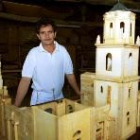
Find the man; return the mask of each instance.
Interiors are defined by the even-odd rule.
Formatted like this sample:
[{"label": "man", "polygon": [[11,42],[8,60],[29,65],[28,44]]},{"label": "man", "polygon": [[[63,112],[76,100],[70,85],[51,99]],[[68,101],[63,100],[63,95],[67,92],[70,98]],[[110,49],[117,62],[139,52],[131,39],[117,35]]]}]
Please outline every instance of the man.
[{"label": "man", "polygon": [[30,105],[34,105],[42,103],[60,99],[63,98],[62,88],[64,84],[65,74],[68,81],[77,94],[80,95],[80,92],[78,87],[76,81],[75,77],[73,73],[73,68],[71,59],[68,53],[64,47],[56,42],[55,40],[56,34],[56,28],[54,22],[51,20],[46,18],[42,18],[37,24],[36,30],[38,39],[41,41],[40,45],[31,49],[28,54],[24,63],[22,71],[22,77],[18,87],[17,93],[14,105],[16,106],[20,106],[22,101],[24,98],[28,90],[31,81],[32,79],[32,86],[33,90],[31,98]]}]

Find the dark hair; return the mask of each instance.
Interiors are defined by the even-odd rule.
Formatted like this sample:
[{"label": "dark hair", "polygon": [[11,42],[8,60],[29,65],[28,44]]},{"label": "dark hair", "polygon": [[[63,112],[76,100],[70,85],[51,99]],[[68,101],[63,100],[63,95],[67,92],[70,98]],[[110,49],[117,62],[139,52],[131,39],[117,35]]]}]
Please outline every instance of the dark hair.
[{"label": "dark hair", "polygon": [[38,22],[37,20],[36,27],[36,33],[38,34],[41,27],[42,26],[46,26],[51,25],[55,33],[56,29],[56,26],[54,21],[46,17],[42,17]]}]

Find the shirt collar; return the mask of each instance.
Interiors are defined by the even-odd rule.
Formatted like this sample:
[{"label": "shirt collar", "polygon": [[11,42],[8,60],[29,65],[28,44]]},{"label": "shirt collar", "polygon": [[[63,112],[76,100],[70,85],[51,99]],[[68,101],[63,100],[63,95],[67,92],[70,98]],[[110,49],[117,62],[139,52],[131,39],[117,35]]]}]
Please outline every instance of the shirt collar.
[{"label": "shirt collar", "polygon": [[[44,49],[42,43],[40,43],[39,46],[39,51],[42,52],[48,52],[48,51]],[[55,48],[54,52],[59,51],[59,44],[55,41],[54,40]]]}]

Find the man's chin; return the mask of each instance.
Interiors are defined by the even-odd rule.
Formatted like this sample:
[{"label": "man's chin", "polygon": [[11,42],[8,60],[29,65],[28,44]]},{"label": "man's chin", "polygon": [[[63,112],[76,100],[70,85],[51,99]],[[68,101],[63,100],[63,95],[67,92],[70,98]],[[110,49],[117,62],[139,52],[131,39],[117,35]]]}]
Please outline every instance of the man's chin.
[{"label": "man's chin", "polygon": [[44,41],[43,44],[48,46],[49,45],[53,45],[55,43],[51,41]]}]

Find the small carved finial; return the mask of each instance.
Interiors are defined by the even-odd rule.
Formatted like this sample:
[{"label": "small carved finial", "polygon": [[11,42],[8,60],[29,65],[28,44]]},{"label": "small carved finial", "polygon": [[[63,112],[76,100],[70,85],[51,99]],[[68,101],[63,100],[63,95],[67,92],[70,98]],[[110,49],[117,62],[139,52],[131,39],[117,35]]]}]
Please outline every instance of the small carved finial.
[{"label": "small carved finial", "polygon": [[140,46],[140,37],[138,36],[137,35],[136,44],[136,45]]},{"label": "small carved finial", "polygon": [[100,44],[101,43],[100,39],[100,35],[98,35],[96,39],[96,44]]}]

